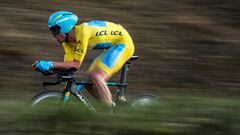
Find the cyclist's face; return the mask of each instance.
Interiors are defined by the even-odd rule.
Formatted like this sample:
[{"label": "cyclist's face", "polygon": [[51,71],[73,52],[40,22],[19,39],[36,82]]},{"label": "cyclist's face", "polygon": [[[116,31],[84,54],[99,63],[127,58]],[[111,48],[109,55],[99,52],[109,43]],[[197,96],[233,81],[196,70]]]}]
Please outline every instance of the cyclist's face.
[{"label": "cyclist's face", "polygon": [[66,34],[60,32],[60,27],[57,25],[52,27],[51,26],[50,30],[52,34],[57,40],[59,43],[60,43],[64,42],[66,38]]},{"label": "cyclist's face", "polygon": [[60,44],[61,43],[65,41],[66,37],[67,36],[63,33],[58,33],[60,34],[52,34],[57,40]]}]

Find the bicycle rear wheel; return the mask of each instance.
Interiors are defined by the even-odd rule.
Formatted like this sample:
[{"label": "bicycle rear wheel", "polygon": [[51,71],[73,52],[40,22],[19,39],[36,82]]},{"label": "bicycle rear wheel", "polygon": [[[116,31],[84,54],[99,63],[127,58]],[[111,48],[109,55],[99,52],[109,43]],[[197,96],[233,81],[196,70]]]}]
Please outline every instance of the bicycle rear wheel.
[{"label": "bicycle rear wheel", "polygon": [[150,108],[157,107],[160,105],[160,99],[158,97],[151,95],[141,95],[137,97],[130,102],[131,107],[135,109],[146,109]]}]

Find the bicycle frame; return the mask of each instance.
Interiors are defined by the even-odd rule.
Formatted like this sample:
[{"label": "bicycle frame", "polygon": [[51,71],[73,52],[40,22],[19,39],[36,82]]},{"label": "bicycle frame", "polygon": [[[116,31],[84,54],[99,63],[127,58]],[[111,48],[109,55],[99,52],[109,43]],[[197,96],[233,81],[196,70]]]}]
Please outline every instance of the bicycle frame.
[{"label": "bicycle frame", "polygon": [[[87,99],[82,92],[82,91],[86,86],[91,85],[92,85],[92,82],[88,81],[85,81],[75,82],[75,79],[73,78],[67,78],[70,80],[67,80],[67,85],[64,91],[63,100],[63,101],[66,105],[69,100],[69,98],[70,94],[74,94],[90,111],[95,112],[97,112],[96,111],[92,105]],[[126,75],[128,73],[124,73],[128,70],[124,70],[122,74],[124,74],[125,76],[125,77],[120,76],[122,81],[120,83],[117,82],[106,82],[106,85],[109,86],[117,87],[120,89],[118,89],[116,97],[122,95],[120,96],[124,96],[125,94],[125,88],[127,87],[126,80]],[[123,81],[125,83],[121,83]]]},{"label": "bicycle frame", "polygon": [[[54,83],[46,82],[43,83],[44,88],[48,85],[56,85],[62,82],[67,82],[66,87],[64,90],[63,95],[63,101],[66,105],[69,100],[69,96],[72,94],[78,98],[90,111],[95,112],[96,112],[94,108],[81,91],[87,86],[90,85],[92,85],[92,82],[88,81],[84,81],[76,82],[75,78],[72,77],[72,75],[65,75],[61,76],[60,77],[58,81]],[[134,57],[125,63],[121,71],[120,82],[110,82],[112,81],[106,82],[106,83],[107,86],[111,86],[118,87],[117,95],[116,96],[116,101],[118,96],[124,96],[127,85],[126,80],[127,82],[127,72],[129,69],[131,62],[132,61],[138,58],[138,56],[136,56]]]}]

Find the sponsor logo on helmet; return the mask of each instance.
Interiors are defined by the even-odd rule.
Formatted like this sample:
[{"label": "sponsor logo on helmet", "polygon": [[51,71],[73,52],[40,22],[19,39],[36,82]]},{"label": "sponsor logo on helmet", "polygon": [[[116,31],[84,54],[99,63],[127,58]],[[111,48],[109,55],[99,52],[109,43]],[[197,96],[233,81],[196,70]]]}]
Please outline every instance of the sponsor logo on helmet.
[{"label": "sponsor logo on helmet", "polygon": [[59,15],[52,20],[55,21],[63,15]]},{"label": "sponsor logo on helmet", "polygon": [[68,17],[64,18],[60,20],[56,21],[56,25],[57,24],[70,19],[71,18]]}]

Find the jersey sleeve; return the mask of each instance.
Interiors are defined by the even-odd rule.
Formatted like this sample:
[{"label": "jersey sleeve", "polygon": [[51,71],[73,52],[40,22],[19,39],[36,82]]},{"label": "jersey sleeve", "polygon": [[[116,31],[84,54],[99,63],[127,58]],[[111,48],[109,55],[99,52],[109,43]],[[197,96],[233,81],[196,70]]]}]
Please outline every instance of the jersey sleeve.
[{"label": "jersey sleeve", "polygon": [[75,60],[74,59],[74,48],[70,45],[68,45],[68,44],[64,42],[63,45],[63,46],[65,53],[64,58],[64,62],[67,62]]},{"label": "jersey sleeve", "polygon": [[80,61],[82,62],[86,54],[87,49],[88,45],[88,42],[90,37],[91,31],[90,32],[89,28],[85,27],[86,28],[83,28],[79,31],[77,32],[76,37],[76,48],[74,54],[74,60]]}]

